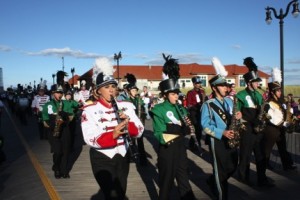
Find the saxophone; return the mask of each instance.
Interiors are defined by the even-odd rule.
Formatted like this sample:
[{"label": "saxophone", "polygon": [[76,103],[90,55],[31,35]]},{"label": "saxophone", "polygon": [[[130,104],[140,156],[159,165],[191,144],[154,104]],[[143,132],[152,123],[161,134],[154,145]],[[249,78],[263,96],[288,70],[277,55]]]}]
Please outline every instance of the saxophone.
[{"label": "saxophone", "polygon": [[228,140],[228,146],[231,148],[238,148],[240,145],[240,131],[242,130],[246,130],[246,126],[242,123],[240,119],[236,119],[234,115],[235,115],[237,108],[237,99],[235,95],[234,94],[233,105],[232,116],[230,125],[229,126],[228,130],[233,130],[234,134],[234,136],[233,138]]},{"label": "saxophone", "polygon": [[[257,133],[262,133],[265,128],[266,128],[267,122],[267,121],[271,119],[271,117],[267,112],[266,113],[264,109],[267,103],[268,105],[268,103],[265,99],[264,101],[262,105],[261,104],[260,111],[258,117],[258,121],[259,119],[260,123],[254,127],[254,131]],[[258,88],[259,89],[263,91],[264,92],[266,91],[262,89],[260,85]]]},{"label": "saxophone", "polygon": [[60,113],[62,110],[62,101],[60,101],[56,116],[55,120],[55,124],[53,132],[53,137],[59,137],[61,133],[61,127],[64,121],[61,116]]}]

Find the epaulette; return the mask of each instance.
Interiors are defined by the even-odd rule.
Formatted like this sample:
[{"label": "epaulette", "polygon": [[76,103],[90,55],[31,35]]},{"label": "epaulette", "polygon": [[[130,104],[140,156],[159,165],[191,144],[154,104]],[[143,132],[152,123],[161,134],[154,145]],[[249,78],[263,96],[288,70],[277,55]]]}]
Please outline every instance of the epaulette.
[{"label": "epaulette", "polygon": [[95,101],[90,100],[86,100],[83,107],[84,108],[88,107],[92,105],[96,105],[97,102]]}]

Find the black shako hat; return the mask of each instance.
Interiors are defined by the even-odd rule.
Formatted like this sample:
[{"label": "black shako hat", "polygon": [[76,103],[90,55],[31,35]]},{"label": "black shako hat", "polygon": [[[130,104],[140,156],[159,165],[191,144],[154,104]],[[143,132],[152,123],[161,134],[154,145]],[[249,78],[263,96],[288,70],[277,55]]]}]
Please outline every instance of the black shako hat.
[{"label": "black shako hat", "polygon": [[246,83],[251,82],[260,82],[263,80],[258,76],[258,72],[256,71],[251,71],[247,72],[247,73],[243,75],[243,77]]},{"label": "black shako hat", "polygon": [[169,92],[173,92],[180,93],[178,81],[178,80],[180,76],[179,72],[180,70],[179,65],[177,61],[177,59],[173,59],[171,55],[167,56],[164,55],[166,54],[162,54],[164,59],[165,59],[165,62],[163,66],[163,74],[162,72],[163,78],[164,80],[160,82],[159,87],[160,91],[164,94]]},{"label": "black shako hat", "polygon": [[159,88],[161,92],[165,94],[166,93],[172,92],[179,93],[180,93],[180,87],[176,80],[172,79],[168,79],[161,81],[159,84]]},{"label": "black shako hat", "polygon": [[136,87],[136,82],[137,82],[136,78],[133,74],[127,73],[125,77],[127,79],[128,85],[127,83],[126,88],[129,92],[131,89],[135,89],[139,90],[137,86]]},{"label": "black shako hat", "polygon": [[93,70],[93,82],[96,88],[97,89],[109,84],[113,84],[118,85],[117,81],[114,79],[113,74],[114,71],[113,66],[109,60],[108,58],[104,57],[102,58],[97,58],[94,65]]},{"label": "black shako hat", "polygon": [[195,83],[200,83],[201,85],[202,82],[201,77],[197,76],[196,76],[192,78],[192,82]]},{"label": "black shako hat", "polygon": [[64,93],[64,79],[66,75],[67,77],[67,73],[63,71],[58,71],[56,75],[56,84],[52,85],[51,88],[51,92],[54,93]]}]

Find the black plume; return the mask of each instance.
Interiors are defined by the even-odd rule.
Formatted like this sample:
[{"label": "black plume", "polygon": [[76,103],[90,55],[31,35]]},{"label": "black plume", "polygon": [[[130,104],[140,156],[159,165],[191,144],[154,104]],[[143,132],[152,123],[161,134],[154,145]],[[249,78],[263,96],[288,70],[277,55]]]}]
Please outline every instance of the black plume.
[{"label": "black plume", "polygon": [[165,63],[163,67],[163,73],[166,75],[168,75],[169,79],[173,79],[177,81],[178,80],[180,76],[179,72],[180,68],[179,70],[179,65],[177,61],[177,59],[173,59],[171,55],[165,56],[164,52],[162,55],[166,62]]},{"label": "black plume", "polygon": [[248,57],[244,59],[244,65],[246,65],[246,67],[247,67],[249,71],[257,71],[257,66],[254,62],[252,57]]},{"label": "black plume", "polygon": [[127,73],[125,76],[125,78],[126,78],[128,83],[134,85],[136,84],[136,77],[132,74]]},{"label": "black plume", "polygon": [[58,71],[56,75],[56,80],[57,84],[63,86],[64,84],[64,77],[67,76],[67,73],[63,71]]}]

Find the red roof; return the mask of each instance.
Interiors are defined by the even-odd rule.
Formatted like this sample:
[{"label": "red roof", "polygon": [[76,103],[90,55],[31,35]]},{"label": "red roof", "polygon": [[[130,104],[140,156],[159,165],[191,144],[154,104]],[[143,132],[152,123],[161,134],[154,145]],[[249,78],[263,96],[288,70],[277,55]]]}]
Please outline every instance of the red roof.
[{"label": "red roof", "polygon": [[[120,72],[119,73],[119,77],[122,78],[128,73],[134,74],[137,79],[160,80],[162,79],[162,66],[154,65],[119,65]],[[191,78],[196,75],[214,75],[215,73],[214,67],[211,65],[202,65],[195,63],[190,64],[180,64],[180,78]],[[233,64],[229,65],[225,65],[225,69],[229,72],[227,78],[235,77],[237,75],[242,75],[248,72],[248,68],[245,66],[241,66]],[[81,76],[80,75],[80,79],[90,79],[92,75],[92,69],[91,69]],[[268,78],[269,75],[259,70],[258,69],[259,76],[263,78]],[[116,69],[113,75],[116,79],[118,76],[117,66],[113,66]]]}]

